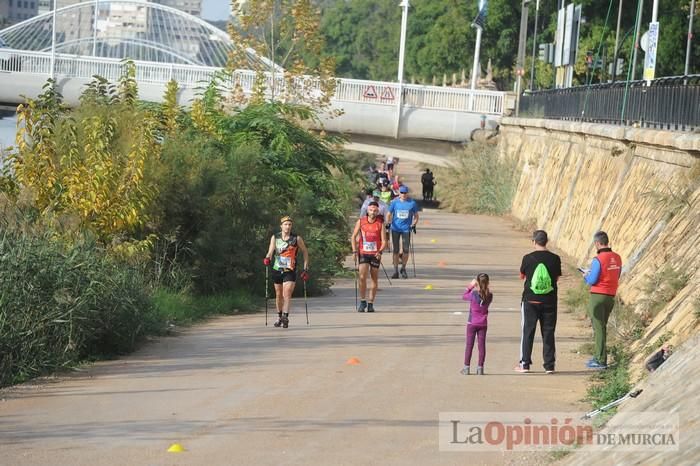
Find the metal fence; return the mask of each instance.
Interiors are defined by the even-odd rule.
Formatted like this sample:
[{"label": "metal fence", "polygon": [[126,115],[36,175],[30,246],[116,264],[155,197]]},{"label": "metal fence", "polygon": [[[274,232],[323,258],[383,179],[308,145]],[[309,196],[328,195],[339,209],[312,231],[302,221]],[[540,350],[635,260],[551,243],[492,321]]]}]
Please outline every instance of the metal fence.
[{"label": "metal fence", "polygon": [[627,125],[672,130],[692,131],[700,128],[700,75],[661,78],[651,81],[650,86],[644,81],[620,82],[525,93],[521,99],[519,116]]}]

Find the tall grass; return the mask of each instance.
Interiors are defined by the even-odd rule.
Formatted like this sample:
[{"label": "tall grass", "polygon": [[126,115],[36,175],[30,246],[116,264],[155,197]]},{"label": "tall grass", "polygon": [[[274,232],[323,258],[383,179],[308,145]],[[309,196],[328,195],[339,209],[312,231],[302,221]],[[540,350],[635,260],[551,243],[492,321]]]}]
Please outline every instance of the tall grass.
[{"label": "tall grass", "polygon": [[0,238],[0,386],[17,383],[54,370],[72,365],[86,358],[124,353],[133,350],[141,337],[148,333],[158,331],[158,326],[150,299],[143,285],[144,277],[139,269],[122,264],[112,259],[93,243],[86,240],[66,245],[48,231],[40,234],[13,231],[3,228]]},{"label": "tall grass", "polygon": [[499,156],[497,145],[481,142],[471,142],[466,147],[457,157],[456,166],[445,168],[435,168],[436,175],[439,182],[437,194],[442,206],[452,212],[500,215],[510,212],[513,198],[519,181],[519,173],[516,160],[512,158]]}]

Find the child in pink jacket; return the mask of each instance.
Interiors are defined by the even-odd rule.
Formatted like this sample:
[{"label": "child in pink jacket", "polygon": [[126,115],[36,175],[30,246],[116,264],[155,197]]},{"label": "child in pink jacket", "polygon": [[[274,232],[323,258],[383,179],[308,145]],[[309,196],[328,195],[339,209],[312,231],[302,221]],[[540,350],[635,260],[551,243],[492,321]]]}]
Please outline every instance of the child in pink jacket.
[{"label": "child in pink jacket", "polygon": [[469,375],[472,352],[475,340],[477,337],[479,353],[477,371],[477,375],[483,375],[484,371],[483,369],[486,353],[486,339],[488,308],[492,301],[493,296],[489,289],[489,276],[485,273],[479,273],[466,289],[463,295],[463,300],[469,301],[469,312],[466,329],[466,344],[464,362],[464,367],[460,372],[464,375]]}]

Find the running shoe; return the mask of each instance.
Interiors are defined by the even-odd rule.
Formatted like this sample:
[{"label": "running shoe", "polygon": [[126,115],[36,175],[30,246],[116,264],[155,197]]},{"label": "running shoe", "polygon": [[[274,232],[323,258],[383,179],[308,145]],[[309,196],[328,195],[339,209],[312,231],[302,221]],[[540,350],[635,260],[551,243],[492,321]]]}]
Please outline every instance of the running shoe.
[{"label": "running shoe", "polygon": [[476,374],[479,375],[484,375],[484,368],[482,366],[478,366],[477,369]]},{"label": "running shoe", "polygon": [[403,279],[407,279],[408,277],[408,275],[405,268],[402,268],[401,271],[401,276]]},{"label": "running shoe", "polygon": [[284,316],[284,314],[281,319],[282,323],[282,327],[284,328],[288,328],[289,326],[289,320],[288,316]]},{"label": "running shoe", "polygon": [[368,303],[367,307],[367,311],[365,311],[369,313],[371,312],[375,312],[375,310],[373,304],[374,303]]},{"label": "running shoe", "polygon": [[528,373],[531,371],[530,370],[529,366],[522,364],[524,363],[519,363],[514,369],[515,372],[524,373]]},{"label": "running shoe", "polygon": [[360,312],[365,312],[365,311],[367,308],[367,302],[365,301],[361,301],[359,306],[358,307],[357,311]]},{"label": "running shoe", "polygon": [[593,360],[586,364],[586,368],[597,370],[604,370],[608,368],[608,365],[599,363],[597,360]]},{"label": "running shoe", "polygon": [[469,375],[470,373],[470,366],[466,366],[466,364],[460,371],[461,374],[464,375]]},{"label": "running shoe", "polygon": [[399,272],[397,271],[395,272],[394,273],[391,278],[394,279],[398,279],[399,277]]}]

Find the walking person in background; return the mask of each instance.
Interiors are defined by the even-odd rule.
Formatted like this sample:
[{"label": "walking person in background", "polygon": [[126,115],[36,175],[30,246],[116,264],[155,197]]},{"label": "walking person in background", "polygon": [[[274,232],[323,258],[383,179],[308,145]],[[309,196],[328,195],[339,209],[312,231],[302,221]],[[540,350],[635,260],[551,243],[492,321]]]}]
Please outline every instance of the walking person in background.
[{"label": "walking person in background", "polygon": [[556,352],[555,345],[555,333],[557,318],[557,304],[558,296],[557,281],[562,274],[560,257],[547,249],[548,237],[544,230],[538,230],[533,233],[532,239],[535,250],[523,257],[520,269],[521,278],[525,280],[521,308],[521,351],[519,364],[514,368],[516,372],[525,373],[529,372],[532,363],[531,356],[536,328],[539,321],[543,344],[543,353],[544,369],[547,374],[554,373]]},{"label": "walking person in background", "polygon": [[608,234],[602,230],[594,234],[594,242],[597,252],[596,257],[592,260],[590,270],[579,269],[584,275],[584,279],[590,287],[589,313],[594,333],[595,347],[592,359],[588,361],[587,368],[601,370],[607,369],[607,350],[606,346],[607,328],[607,323],[615,304],[615,299],[622,267],[621,257],[610,248]]},{"label": "walking person in background", "polygon": [[394,273],[392,278],[399,278],[399,252],[401,252],[401,277],[407,280],[408,276],[406,270],[406,266],[409,260],[410,242],[411,231],[415,232],[416,225],[419,219],[418,208],[416,202],[408,197],[408,186],[402,185],[399,189],[399,197],[393,200],[389,206],[387,221],[390,225],[393,256]]},{"label": "walking person in background", "polygon": [[432,200],[432,196],[434,184],[434,176],[430,169],[426,169],[425,173],[422,174],[421,179],[422,186],[423,190],[423,200],[428,201]]},{"label": "walking person in background", "polygon": [[273,254],[275,258],[271,277],[274,285],[278,315],[278,319],[273,325],[277,327],[289,328],[289,311],[297,277],[297,254],[300,250],[303,255],[304,266],[300,278],[306,282],[309,278],[308,270],[309,262],[309,254],[302,237],[292,232],[292,218],[288,216],[283,216],[280,221],[282,230],[271,237],[268,251],[263,261],[266,267],[270,265]]},{"label": "walking person in background", "polygon": [[471,362],[472,352],[475,340],[478,338],[478,345],[479,353],[476,375],[484,375],[484,366],[486,354],[486,341],[488,309],[493,299],[489,286],[489,276],[485,273],[479,273],[475,279],[473,279],[463,294],[463,300],[469,301],[469,311],[466,329],[466,342],[464,360],[464,367],[460,372],[464,375],[469,375]]}]

